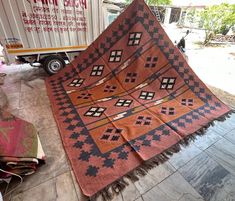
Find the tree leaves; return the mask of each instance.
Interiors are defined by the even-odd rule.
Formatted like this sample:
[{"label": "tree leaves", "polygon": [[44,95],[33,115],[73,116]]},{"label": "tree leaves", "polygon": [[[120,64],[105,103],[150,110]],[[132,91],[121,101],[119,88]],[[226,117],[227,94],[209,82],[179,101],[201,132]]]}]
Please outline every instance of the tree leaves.
[{"label": "tree leaves", "polygon": [[220,5],[216,5],[205,8],[204,10],[200,12],[200,15],[203,20],[203,28],[204,26],[206,32],[206,36],[205,43],[209,42],[212,36],[216,34],[226,34],[229,30],[231,27],[235,25],[235,3],[234,5],[230,5],[224,3]]},{"label": "tree leaves", "polygon": [[[145,2],[149,5],[167,5],[171,4],[171,0],[145,0]],[[134,0],[126,0],[124,1],[128,4],[132,2]]]}]

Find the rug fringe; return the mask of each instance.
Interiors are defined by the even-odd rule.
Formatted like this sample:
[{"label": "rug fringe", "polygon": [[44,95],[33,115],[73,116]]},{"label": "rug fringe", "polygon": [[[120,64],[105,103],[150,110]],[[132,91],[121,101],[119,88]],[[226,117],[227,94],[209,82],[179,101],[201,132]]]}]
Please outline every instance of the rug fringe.
[{"label": "rug fringe", "polygon": [[201,136],[205,134],[208,128],[215,125],[214,121],[219,121],[223,122],[224,121],[228,118],[234,113],[235,113],[235,110],[232,110],[220,117],[215,119],[211,122],[201,128],[197,131],[191,134],[180,141],[176,144],[169,148],[163,152],[155,156],[147,161],[143,162],[143,164],[138,167],[125,175],[100,191],[90,198],[91,201],[96,200],[100,195],[104,199],[102,200],[107,201],[111,200],[114,196],[119,194],[119,193],[125,189],[125,187],[129,185],[129,183],[124,179],[132,180],[130,181],[135,182],[139,180],[139,176],[141,177],[146,175],[148,171],[161,164],[168,160],[170,158],[167,156],[172,156],[173,154],[178,152],[181,150],[181,146],[185,147],[186,146],[190,144],[190,142],[194,141],[197,135]]}]

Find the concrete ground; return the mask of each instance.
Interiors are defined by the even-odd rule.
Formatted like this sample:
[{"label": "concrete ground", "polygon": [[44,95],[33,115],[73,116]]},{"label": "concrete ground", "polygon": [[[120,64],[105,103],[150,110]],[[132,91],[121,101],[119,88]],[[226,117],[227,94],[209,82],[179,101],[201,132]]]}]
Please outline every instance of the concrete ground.
[{"label": "concrete ground", "polygon": [[[218,44],[213,47],[205,47],[201,45],[197,45],[198,42],[202,43],[204,39],[205,35],[203,30],[188,29],[190,30],[190,34],[185,38],[186,42],[186,54],[188,57],[188,61],[190,65],[197,75],[207,84],[218,88],[235,95],[235,44]],[[173,42],[178,41],[185,35],[187,28],[182,29],[176,28],[176,24],[171,24],[164,27],[166,31],[170,38]]]},{"label": "concrete ground", "polygon": [[235,50],[235,45],[231,46],[225,47],[214,47],[199,49],[192,49],[188,50],[189,63],[198,76],[206,83],[210,85],[221,89],[235,95],[235,54],[234,56]]},{"label": "concrete ground", "polygon": [[[216,201],[235,201],[235,114],[231,118],[222,123],[216,122],[215,126],[208,129],[207,134],[201,137],[197,137],[196,141],[185,147],[178,153],[173,155],[167,162],[152,169],[145,177],[141,177],[139,181],[134,183],[129,180],[129,186],[118,196],[113,199],[116,201]],[[27,81],[31,76],[40,74],[39,69],[34,69],[26,65],[0,67],[0,71],[8,74],[8,75],[2,88],[8,96],[9,104],[9,110],[14,114],[34,124],[38,130],[41,141],[47,158],[46,165],[40,167],[36,173],[25,178],[24,182],[15,191],[5,198],[5,200],[20,201],[50,201],[55,200],[68,201],[87,200],[82,195],[75,179],[68,160],[64,151],[56,124],[51,109],[49,100],[46,91],[44,80],[38,78],[31,81]]]}]

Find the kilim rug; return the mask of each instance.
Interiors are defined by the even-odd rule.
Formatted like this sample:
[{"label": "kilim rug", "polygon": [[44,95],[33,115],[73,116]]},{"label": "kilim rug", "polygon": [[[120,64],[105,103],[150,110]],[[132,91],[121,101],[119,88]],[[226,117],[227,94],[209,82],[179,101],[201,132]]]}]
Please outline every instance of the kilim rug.
[{"label": "kilim rug", "polygon": [[106,197],[110,197],[112,193],[118,192],[125,187],[124,176],[133,180],[138,179],[137,175],[144,175],[147,170],[164,161],[173,153],[179,151],[179,144],[184,144],[197,133],[199,134],[215,120],[222,120],[232,111],[213,95],[191,69],[179,51],[170,40],[152,13],[143,0],[135,0],[96,40],[69,65],[59,73],[47,79],[46,83],[53,110],[61,135],[63,143],[77,180],[84,194],[88,196],[94,196],[101,193]]}]

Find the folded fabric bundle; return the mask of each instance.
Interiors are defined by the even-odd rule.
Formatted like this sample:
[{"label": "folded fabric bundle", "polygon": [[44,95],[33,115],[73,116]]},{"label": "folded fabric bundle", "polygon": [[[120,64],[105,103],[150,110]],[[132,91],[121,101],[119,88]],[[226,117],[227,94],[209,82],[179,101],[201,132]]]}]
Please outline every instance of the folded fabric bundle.
[{"label": "folded fabric bundle", "polygon": [[18,175],[22,176],[29,175],[35,172],[38,166],[45,162],[45,155],[42,148],[37,132],[35,128],[32,124],[21,119],[16,117],[10,113],[6,111],[0,110],[0,179],[5,179],[10,177],[13,175]]}]

